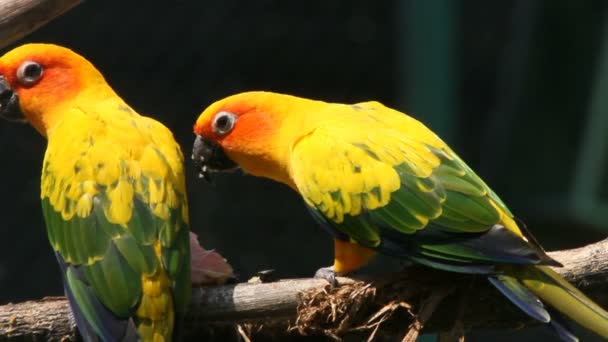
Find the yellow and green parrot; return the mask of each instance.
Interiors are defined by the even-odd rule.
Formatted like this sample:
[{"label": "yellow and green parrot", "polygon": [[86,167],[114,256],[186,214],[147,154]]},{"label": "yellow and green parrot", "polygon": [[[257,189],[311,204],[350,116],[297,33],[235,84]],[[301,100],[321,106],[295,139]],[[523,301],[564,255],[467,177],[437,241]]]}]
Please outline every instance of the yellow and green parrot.
[{"label": "yellow and green parrot", "polygon": [[210,173],[240,168],[252,175],[269,178],[289,186],[301,195],[313,216],[335,239],[334,275],[348,273],[362,266],[377,252],[447,271],[487,275],[490,282],[519,308],[538,321],[550,324],[564,341],[577,340],[559,320],[561,313],[603,337],[608,339],[608,313],[549,268],[560,264],[549,257],[523,225],[517,221],[504,203],[439,137],[417,120],[377,102],[367,102],[349,105],[323,102],[268,92],[248,92],[231,96],[214,103],[204,110],[194,125],[196,137],[192,156],[202,177],[207,178]]},{"label": "yellow and green parrot", "polygon": [[171,341],[175,337],[180,317],[189,301],[191,286],[188,212],[182,154],[170,131],[159,122],[138,114],[115,93],[98,70],[86,59],[66,48],[48,44],[28,44],[13,49],[0,58],[0,116],[13,120],[25,119],[48,140],[41,176],[41,200],[49,239],[62,271],[65,290],[81,334],[86,341]]}]

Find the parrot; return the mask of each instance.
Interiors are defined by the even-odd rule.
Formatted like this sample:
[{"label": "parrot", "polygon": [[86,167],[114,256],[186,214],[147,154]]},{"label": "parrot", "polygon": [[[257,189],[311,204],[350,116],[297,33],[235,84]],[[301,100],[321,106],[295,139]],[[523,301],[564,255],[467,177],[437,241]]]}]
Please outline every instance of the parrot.
[{"label": "parrot", "polygon": [[254,176],[267,178],[285,184],[297,192],[314,218],[334,239],[334,266],[316,273],[326,279],[355,271],[368,263],[377,253],[442,270],[483,276],[514,304],[535,320],[549,324],[563,341],[577,341],[562,316],[566,316],[604,338],[608,338],[608,313],[550,268],[561,264],[547,255],[542,247],[499,197],[450,147],[420,121],[375,101],[352,104],[331,103],[264,91],[252,91],[232,95],[211,104],[200,114],[194,125],[195,139],[191,156],[201,178],[210,179],[211,174],[239,169]]},{"label": "parrot", "polygon": [[40,198],[48,238],[60,267],[64,288],[79,331],[85,341],[171,341],[179,338],[178,329],[191,295],[190,266],[190,231],[182,152],[171,132],[159,122],[139,114],[121,99],[91,62],[70,49],[52,44],[31,43],[16,47],[0,57],[0,116],[8,120],[27,122],[48,140],[42,165]]}]

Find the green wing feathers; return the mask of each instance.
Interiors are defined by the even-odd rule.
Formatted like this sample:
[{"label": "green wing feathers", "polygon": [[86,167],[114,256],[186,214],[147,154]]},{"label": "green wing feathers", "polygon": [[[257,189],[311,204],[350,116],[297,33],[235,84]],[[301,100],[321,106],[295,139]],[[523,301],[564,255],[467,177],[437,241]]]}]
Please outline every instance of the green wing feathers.
[{"label": "green wing feathers", "polygon": [[[332,121],[304,137],[293,147],[290,165],[294,181],[309,207],[318,212],[327,227],[361,244],[390,254],[415,256],[424,259],[431,259],[432,265],[459,263],[470,264],[501,262],[527,263],[540,261],[544,254],[540,249],[520,238],[522,234],[505,205],[473,171],[444,143],[420,123],[400,113],[396,117],[384,114],[381,121],[374,117],[374,113],[360,109],[348,118],[359,120],[355,124],[340,115],[332,116]],[[363,106],[379,106],[374,103]],[[362,132],[361,126],[368,128]]]},{"label": "green wing feathers", "polygon": [[[424,228],[431,221],[447,230],[458,232],[482,231],[499,222],[502,215],[511,216],[505,205],[471,169],[436,136],[420,123],[400,113],[394,114],[381,112],[382,120],[378,120],[372,108],[389,110],[376,103],[357,104],[359,110],[347,117],[335,115],[332,121],[298,141],[291,154],[292,176],[299,190],[309,205],[318,209],[330,220],[340,223],[345,215],[355,216],[364,211],[371,211],[387,206],[396,208],[399,216],[408,215],[396,228],[407,234]],[[385,208],[383,215],[389,216],[392,209]],[[357,120],[353,125],[349,120]]]},{"label": "green wing feathers", "polygon": [[[49,142],[42,175],[42,203],[49,239],[60,260],[66,266],[66,289],[75,299],[77,308],[85,318],[95,334],[106,339],[116,339],[116,331],[104,328],[110,323],[94,321],[101,319],[132,320],[137,327],[140,337],[146,340],[153,338],[155,334],[170,340],[177,313],[184,312],[190,296],[190,269],[188,215],[181,152],[166,129],[153,121],[140,117],[142,128],[160,130],[153,138],[137,130],[131,135],[120,133],[120,137],[87,136],[84,145]],[[137,140],[131,143],[115,141],[128,138]],[[107,310],[110,315],[97,312]]]}]

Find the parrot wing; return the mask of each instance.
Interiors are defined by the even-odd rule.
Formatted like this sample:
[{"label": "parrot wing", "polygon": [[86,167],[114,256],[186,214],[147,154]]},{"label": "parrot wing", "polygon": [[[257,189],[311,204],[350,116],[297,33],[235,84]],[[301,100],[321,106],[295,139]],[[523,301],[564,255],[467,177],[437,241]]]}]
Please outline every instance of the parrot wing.
[{"label": "parrot wing", "polygon": [[[173,329],[174,312],[164,312],[168,301],[183,310],[189,297],[189,229],[182,214],[187,212],[185,195],[180,194],[175,183],[183,180],[183,174],[178,175],[181,180],[166,176],[161,177],[145,171],[151,163],[143,157],[137,162],[122,157],[117,148],[98,142],[99,148],[86,146],[80,154],[61,152],[49,146],[45,160],[42,179],[42,204],[49,239],[63,271],[65,289],[79,325],[89,328],[83,335],[98,335],[104,340],[128,340],[135,332],[131,327],[137,326],[141,338],[145,337],[146,323],[167,316],[166,329]],[[167,162],[161,153],[151,145],[146,148],[155,149],[158,163]],[[79,154],[79,158],[63,161],[56,157]],[[63,148],[78,148],[73,144],[63,144]],[[155,169],[167,169],[166,165],[158,164]]]},{"label": "parrot wing", "polygon": [[512,214],[499,198],[446,144],[417,120],[373,102],[351,105],[341,113],[326,114],[324,123],[303,137],[292,147],[290,165],[293,180],[316,219],[339,239],[349,240],[394,256],[406,257],[437,268],[470,273],[492,273],[494,263],[544,263],[555,264],[529,234],[512,219]]},{"label": "parrot wing", "polygon": [[84,217],[74,216],[66,221],[60,213],[54,210],[47,197],[43,201],[43,206],[49,238],[64,272],[64,282],[68,295],[74,298],[76,305],[72,306],[76,317],[83,316],[85,321],[91,324],[94,332],[105,340],[121,339],[126,333],[129,319],[133,314],[142,294],[141,274],[151,274],[159,266],[152,243],[155,234],[158,228],[156,224],[142,225],[139,229],[140,236],[149,238],[150,243],[142,243],[120,226],[107,221],[100,198],[96,196],[93,200],[93,208],[89,216]]}]

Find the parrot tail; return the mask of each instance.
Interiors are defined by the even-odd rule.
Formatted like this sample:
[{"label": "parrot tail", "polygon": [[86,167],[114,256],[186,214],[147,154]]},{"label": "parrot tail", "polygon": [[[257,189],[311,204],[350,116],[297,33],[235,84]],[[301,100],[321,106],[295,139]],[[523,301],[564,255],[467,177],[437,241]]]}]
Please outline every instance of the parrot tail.
[{"label": "parrot tail", "polygon": [[137,340],[137,334],[133,321],[129,319],[121,319],[112,314],[97,298],[94,294],[92,289],[87,283],[82,271],[79,267],[67,264],[59,253],[55,253],[62,272],[65,293],[67,297],[71,309],[80,334],[85,342],[108,341],[112,341],[129,342]]},{"label": "parrot tail", "polygon": [[[567,328],[567,324],[561,317],[562,315],[608,340],[608,313],[559,275],[547,266],[520,265],[501,268],[504,273],[488,276],[489,281],[514,304],[531,317],[539,321],[550,325],[563,341],[579,341]],[[547,304],[552,308],[546,308],[543,303]]]}]

